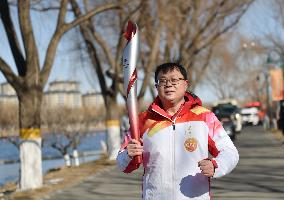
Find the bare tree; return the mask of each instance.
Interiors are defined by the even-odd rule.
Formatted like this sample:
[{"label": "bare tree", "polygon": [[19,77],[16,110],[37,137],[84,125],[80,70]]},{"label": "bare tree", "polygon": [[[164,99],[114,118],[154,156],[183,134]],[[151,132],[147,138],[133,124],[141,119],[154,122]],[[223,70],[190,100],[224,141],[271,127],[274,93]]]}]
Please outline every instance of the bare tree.
[{"label": "bare tree", "polygon": [[166,2],[174,5],[166,7],[171,10],[173,10],[170,15],[167,16],[167,37],[164,53],[174,58],[180,58],[182,63],[188,68],[191,85],[191,89],[194,90],[195,86],[201,81],[208,66],[212,53],[212,48],[214,47],[216,39],[228,31],[237,24],[250,5],[254,1],[248,0],[244,1],[224,0],[219,0],[215,1],[182,1]]},{"label": "bare tree", "polygon": [[[129,1],[115,1],[124,5],[122,10],[111,12],[109,16],[103,15],[99,16],[99,18],[93,18],[81,24],[80,28],[88,54],[97,75],[98,80],[103,97],[106,109],[106,121],[108,136],[108,143],[109,159],[115,159],[120,145],[120,139],[119,116],[117,100],[118,95],[121,90],[121,53],[124,43],[123,33],[124,27],[129,17],[137,11],[141,6],[141,2],[127,3]],[[80,7],[76,1],[72,0],[72,8],[76,17],[80,17],[83,13],[96,5],[85,3],[84,7]],[[106,37],[105,31],[114,31],[117,35],[112,38],[110,34]],[[110,87],[107,83],[107,77],[111,79]],[[115,40],[115,42],[111,42],[108,40]],[[96,27],[99,22],[100,26]],[[113,20],[106,20],[111,18]]]},{"label": "bare tree", "polygon": [[[60,1],[56,27],[48,46],[42,67],[40,67],[39,57],[30,15],[30,0],[19,0],[17,4],[19,25],[20,27],[21,38],[16,34],[15,27],[11,17],[9,5],[7,0],[2,0],[0,3],[0,14],[17,69],[18,74],[13,72],[10,65],[2,58],[0,58],[0,70],[8,81],[16,91],[19,101],[19,120],[20,136],[22,140],[20,148],[21,171],[20,178],[20,189],[24,190],[41,187],[42,183],[41,149],[40,122],[40,111],[43,93],[43,89],[48,79],[52,66],[59,41],[63,34],[80,23],[92,16],[110,9],[118,8],[117,4],[106,4],[102,6],[96,7],[78,18],[70,22],[65,22],[65,18],[69,0],[64,0]],[[23,43],[23,52],[20,46],[20,39]]]},{"label": "bare tree", "polygon": [[[71,166],[70,160],[69,151],[73,151],[76,150],[82,139],[88,131],[89,128],[88,123],[89,121],[87,117],[91,117],[88,115],[86,115],[83,109],[76,109],[66,108],[61,108],[51,109],[45,108],[43,112],[45,114],[43,117],[43,124],[45,127],[45,137],[43,143],[46,146],[50,146],[59,151],[62,155],[64,157],[66,166]],[[94,121],[91,122],[94,124]]]},{"label": "bare tree", "polygon": [[82,140],[88,133],[93,132],[97,129],[97,125],[101,120],[102,110],[98,109],[97,110],[88,108],[67,108],[61,107],[52,109],[48,108],[44,108],[43,111],[42,124],[45,129],[44,146],[50,146],[59,151],[62,155],[64,157],[66,166],[70,166],[70,151],[76,151]]},{"label": "bare tree", "polygon": [[[127,20],[131,19],[137,23],[140,29],[141,41],[141,59],[138,67],[140,76],[142,81],[138,97],[141,100],[145,95],[147,89],[153,90],[153,83],[150,78],[153,74],[154,67],[159,63],[175,59],[182,59],[182,61],[189,70],[192,84],[192,89],[201,80],[210,59],[215,40],[236,24],[253,0],[237,1],[229,0],[207,1],[203,2],[197,1],[144,0],[146,1],[130,1],[125,4],[121,10],[111,12],[108,16],[104,15],[95,17],[81,24],[80,28],[90,60],[96,73],[107,111],[108,136],[109,138],[108,146],[110,159],[115,159],[119,145],[119,123],[117,111],[117,97],[119,93],[124,94],[121,90],[122,74],[122,69],[120,65],[122,49],[125,43],[123,35]],[[79,17],[95,5],[86,3],[81,7],[73,0],[72,7],[75,16]],[[115,2],[125,3],[125,1],[112,0]]]},{"label": "bare tree", "polygon": [[219,99],[233,98],[237,99],[241,101],[248,100],[256,100],[260,99],[260,95],[261,83],[259,77],[261,73],[261,64],[262,60],[258,56],[261,48],[253,45],[249,48],[245,45],[249,44],[249,40],[243,37],[238,33],[230,32],[217,40],[216,43],[210,64],[210,68],[207,69],[204,82],[208,88],[211,88]]}]

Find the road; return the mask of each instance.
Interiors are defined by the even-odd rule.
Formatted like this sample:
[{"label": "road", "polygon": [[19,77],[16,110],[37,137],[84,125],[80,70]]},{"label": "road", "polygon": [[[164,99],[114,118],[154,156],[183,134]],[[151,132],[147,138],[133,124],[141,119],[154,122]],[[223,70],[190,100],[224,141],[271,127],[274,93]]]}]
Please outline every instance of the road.
[{"label": "road", "polygon": [[[212,180],[212,189],[213,199],[223,200],[227,199],[234,200],[277,200],[284,199],[284,145],[270,133],[265,133],[261,127],[246,127],[241,134],[237,136],[235,143],[240,153],[240,160],[235,170],[229,175],[220,179],[216,179]],[[113,200],[117,199],[132,200],[139,200],[141,193],[141,180],[142,170],[130,175],[126,175],[119,172],[115,167],[111,167],[102,172],[90,177],[77,185],[57,191],[56,193],[45,197],[44,199],[61,200],[77,200],[81,199],[88,200]]]},{"label": "road", "polygon": [[227,199],[234,200],[244,199],[251,200],[269,200],[284,199],[284,145],[271,134],[273,133],[264,133],[261,127],[246,127],[240,135],[238,135],[235,144],[239,150],[240,158],[238,165],[233,172],[228,176],[212,181],[212,187],[213,199],[223,200]]}]

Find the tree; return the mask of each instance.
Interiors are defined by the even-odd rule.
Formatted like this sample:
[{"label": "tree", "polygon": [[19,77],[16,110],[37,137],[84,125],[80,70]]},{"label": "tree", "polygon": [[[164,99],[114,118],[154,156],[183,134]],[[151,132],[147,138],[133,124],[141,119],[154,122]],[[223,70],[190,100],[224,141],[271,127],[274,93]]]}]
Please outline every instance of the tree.
[{"label": "tree", "polygon": [[256,46],[247,47],[249,43],[247,39],[238,33],[230,32],[225,35],[219,38],[216,42],[216,44],[213,50],[212,58],[210,62],[210,68],[207,69],[205,76],[204,82],[209,89],[210,87],[219,99],[235,98],[241,101],[246,100],[255,100],[259,99],[259,95],[260,83],[258,79],[261,71],[261,60],[257,56],[260,49]]},{"label": "tree", "polygon": [[162,7],[168,11],[166,16],[166,29],[164,57],[172,57],[180,59],[183,64],[187,68],[192,91],[202,79],[212,56],[212,50],[217,39],[236,25],[253,1],[251,0],[240,1],[228,0],[230,1],[222,0],[218,0],[216,1],[165,1],[166,5],[170,4],[172,6]]},{"label": "tree", "polygon": [[[182,63],[189,69],[192,85],[192,89],[201,80],[210,59],[215,40],[236,24],[252,2],[251,0],[241,1],[225,0],[199,2],[195,1],[146,0],[144,1],[131,1],[124,5],[122,10],[116,11],[112,11],[108,16],[104,15],[97,16],[81,24],[80,28],[87,52],[91,61],[93,67],[96,72],[101,92],[104,97],[105,106],[107,110],[107,117],[106,117],[109,141],[108,143],[110,159],[114,159],[120,146],[119,129],[119,123],[117,111],[117,98],[119,94],[123,94],[122,89],[122,78],[121,55],[125,42],[123,35],[127,21],[130,19],[137,23],[140,30],[141,40],[141,47],[140,60],[138,68],[138,73],[141,80],[141,87],[138,96],[139,100],[144,98],[147,89],[153,90],[153,83],[150,78],[153,74],[154,67],[161,62],[182,58]],[[72,9],[76,17],[80,17],[83,13],[95,5],[86,3],[80,7],[75,0],[72,0]],[[123,1],[112,0],[115,2],[125,2]]]},{"label": "tree", "polygon": [[[19,0],[17,5],[21,38],[18,38],[14,24],[11,17],[8,0],[2,0],[0,3],[0,14],[16,66],[17,70],[17,74],[13,72],[11,67],[4,59],[0,57],[0,70],[8,81],[16,91],[19,101],[19,120],[20,136],[22,140],[20,147],[20,159],[21,163],[20,184],[20,189],[24,190],[41,187],[42,183],[41,148],[41,136],[40,132],[41,122],[41,118],[40,113],[43,94],[43,89],[48,79],[52,66],[59,41],[63,34],[80,23],[92,16],[110,9],[118,8],[117,4],[106,4],[102,6],[94,8],[80,17],[72,21],[67,23],[65,19],[69,0],[62,0],[58,6],[59,10],[57,18],[57,23],[55,31],[49,43],[42,67],[40,67],[39,56],[30,15],[31,4],[30,0]],[[20,40],[22,40],[24,52],[22,50],[20,44]]]},{"label": "tree", "polygon": [[52,147],[60,152],[64,158],[66,167],[71,165],[70,160],[69,151],[72,150],[73,152],[77,150],[78,145],[81,143],[81,139],[91,130],[91,127],[94,127],[96,121],[95,114],[91,114],[87,109],[73,108],[74,109],[62,107],[60,108],[52,109],[48,108],[44,108],[43,113],[45,114],[42,118],[45,129],[44,145]]},{"label": "tree", "polygon": [[[120,134],[119,119],[120,113],[118,112],[119,108],[117,101],[118,94],[121,90],[121,68],[120,64],[121,58],[121,52],[124,44],[122,35],[123,35],[124,26],[131,15],[137,11],[141,4],[136,5],[136,1],[134,4],[125,4],[122,10],[110,13],[109,16],[103,15],[99,16],[99,18],[91,18],[80,25],[80,28],[85,45],[90,59],[97,76],[101,91],[103,96],[106,109],[106,121],[108,140],[107,144],[108,146],[109,159],[114,160],[120,147]],[[96,4],[92,5],[85,2],[84,7],[80,7],[75,0],[71,0],[72,8],[75,16],[79,17],[92,6],[96,6]],[[108,35],[109,38],[105,38],[104,31],[112,31],[107,29],[112,29],[117,35],[115,38],[117,42],[111,43],[109,42],[111,35]],[[106,76],[111,79],[111,83],[110,87],[107,86]],[[122,4],[128,1],[116,1]],[[101,26],[97,27],[98,20]],[[129,12],[125,11],[129,8]],[[113,20],[106,20],[111,18]],[[116,26],[113,26],[115,22]],[[106,66],[108,70],[105,70]]]}]

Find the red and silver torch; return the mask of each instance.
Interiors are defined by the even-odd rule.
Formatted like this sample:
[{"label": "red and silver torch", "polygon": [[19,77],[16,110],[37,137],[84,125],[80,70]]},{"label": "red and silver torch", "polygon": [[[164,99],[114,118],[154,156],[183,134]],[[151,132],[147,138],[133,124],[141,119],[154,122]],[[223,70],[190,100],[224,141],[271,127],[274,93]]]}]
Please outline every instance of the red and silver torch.
[{"label": "red and silver torch", "polygon": [[[124,74],[124,90],[126,97],[128,114],[129,118],[130,128],[131,137],[136,140],[140,142],[140,137],[138,119],[137,93],[137,71],[136,67],[138,58],[139,48],[139,41],[138,26],[130,21],[128,21],[127,31],[123,34],[128,41],[123,51],[122,61]],[[141,156],[136,156],[134,159],[137,164],[142,162]]]}]

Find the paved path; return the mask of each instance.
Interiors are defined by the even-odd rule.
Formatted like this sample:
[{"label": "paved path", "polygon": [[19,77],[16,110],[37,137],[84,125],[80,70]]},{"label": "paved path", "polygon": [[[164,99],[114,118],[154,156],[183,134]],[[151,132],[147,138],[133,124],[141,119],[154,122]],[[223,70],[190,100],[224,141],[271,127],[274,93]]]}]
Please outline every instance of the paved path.
[{"label": "paved path", "polygon": [[260,127],[247,127],[241,135],[240,134],[235,143],[240,153],[240,160],[235,170],[228,176],[212,181],[212,187],[213,199],[224,200],[230,199],[231,200],[238,200],[242,199],[247,200],[284,200],[284,145],[269,133],[265,133]]},{"label": "paved path", "polygon": [[66,189],[57,191],[57,193],[50,196],[45,197],[44,199],[60,200],[140,200],[142,169],[137,172],[126,175],[122,173],[114,166],[112,166],[102,172],[88,178],[79,184]]},{"label": "paved path", "polygon": [[[261,127],[248,127],[238,136],[235,143],[240,152],[240,161],[236,169],[229,175],[220,179],[216,179],[212,181],[212,187],[213,199],[224,200],[277,200],[284,199],[284,146],[271,135],[262,131]],[[43,199],[58,200],[121,200],[136,200],[140,199],[141,187],[141,181],[142,169],[135,173],[126,175],[120,172],[114,167],[110,167],[103,172],[90,177],[77,185],[57,191],[56,193],[46,197]]]}]

